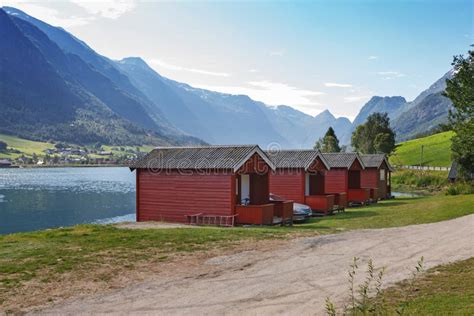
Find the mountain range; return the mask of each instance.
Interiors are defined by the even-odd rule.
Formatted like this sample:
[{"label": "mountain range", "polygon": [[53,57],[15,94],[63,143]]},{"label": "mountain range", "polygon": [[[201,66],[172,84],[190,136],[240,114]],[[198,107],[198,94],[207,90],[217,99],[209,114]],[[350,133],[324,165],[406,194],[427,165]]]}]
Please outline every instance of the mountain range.
[{"label": "mountain range", "polygon": [[86,44],[61,28],[49,25],[14,8],[4,7],[0,11],[0,105],[2,112],[0,119],[0,132],[34,139],[67,141],[78,143],[136,144],[177,145],[210,143],[215,144],[235,144],[256,143],[262,146],[280,146],[286,148],[310,148],[332,125],[342,144],[349,144],[352,131],[373,112],[387,112],[399,140],[406,139],[446,121],[450,101],[441,95],[445,87],[445,80],[451,76],[450,71],[410,103],[402,97],[374,97],[364,105],[353,123],[344,117],[336,118],[327,110],[313,117],[286,105],[270,106],[244,95],[233,95],[201,89],[163,77],[150,67],[140,57],[131,57],[116,61],[100,55]]}]

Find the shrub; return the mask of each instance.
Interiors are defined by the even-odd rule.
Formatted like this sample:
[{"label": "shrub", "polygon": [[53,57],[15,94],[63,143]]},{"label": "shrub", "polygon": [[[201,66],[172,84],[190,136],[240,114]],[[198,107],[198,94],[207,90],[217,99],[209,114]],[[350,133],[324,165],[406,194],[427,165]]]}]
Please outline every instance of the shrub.
[{"label": "shrub", "polygon": [[403,187],[407,187],[410,189],[426,189],[435,191],[439,191],[448,185],[447,172],[443,171],[431,171],[409,170],[398,170],[392,174],[392,186],[394,190],[399,189]]},{"label": "shrub", "polygon": [[[371,258],[368,262],[365,281],[356,289],[354,280],[359,268],[358,263],[359,258],[355,256],[348,272],[349,278],[349,296],[348,300],[350,304],[343,307],[341,315],[388,315],[391,313],[386,305],[386,299],[382,290],[385,267],[382,267],[377,274]],[[409,283],[409,289],[405,292],[405,296],[395,312],[399,315],[403,315],[409,300],[409,294],[415,291],[415,282],[418,278],[420,274],[424,272],[424,258],[421,257],[412,273]],[[327,316],[337,316],[337,308],[328,296],[325,303]],[[373,297],[369,296],[373,293]]]},{"label": "shrub", "polygon": [[465,182],[459,181],[453,184],[452,184],[448,187],[446,191],[446,195],[451,195],[470,194],[474,194],[474,183],[472,182]]}]

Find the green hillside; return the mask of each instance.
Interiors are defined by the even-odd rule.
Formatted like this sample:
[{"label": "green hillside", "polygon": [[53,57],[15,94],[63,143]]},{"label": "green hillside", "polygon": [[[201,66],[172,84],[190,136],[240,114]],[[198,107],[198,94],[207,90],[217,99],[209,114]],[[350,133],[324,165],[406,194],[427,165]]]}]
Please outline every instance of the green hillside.
[{"label": "green hillside", "polygon": [[45,142],[33,141],[20,138],[13,136],[6,135],[0,134],[0,141],[6,142],[10,151],[11,148],[14,152],[9,151],[5,153],[0,152],[0,158],[6,158],[15,159],[23,154],[26,156],[30,156],[34,153],[39,156],[43,156],[46,149],[50,149],[54,148],[54,144],[49,143]]},{"label": "green hillside", "polygon": [[[448,167],[451,163],[451,149],[450,151],[451,142],[454,132],[450,131],[432,135],[425,137],[411,140],[398,144],[394,154],[390,158],[390,163],[394,165],[420,165],[421,162],[425,166],[437,166]],[[421,149],[423,145],[423,161],[421,161]]]},{"label": "green hillside", "polygon": [[[52,143],[28,140],[14,136],[0,134],[0,141],[7,142],[8,152],[0,152],[0,159],[9,158],[7,159],[13,160],[23,155],[30,158],[34,153],[39,157],[44,157],[46,149],[54,149],[56,146]],[[129,150],[144,152],[150,152],[154,147],[149,145],[137,146],[117,146],[103,145],[101,150],[109,152],[116,156],[126,155]],[[94,158],[100,158],[101,156],[94,154],[89,154],[89,157]],[[73,144],[68,144],[72,146],[78,146]]]}]

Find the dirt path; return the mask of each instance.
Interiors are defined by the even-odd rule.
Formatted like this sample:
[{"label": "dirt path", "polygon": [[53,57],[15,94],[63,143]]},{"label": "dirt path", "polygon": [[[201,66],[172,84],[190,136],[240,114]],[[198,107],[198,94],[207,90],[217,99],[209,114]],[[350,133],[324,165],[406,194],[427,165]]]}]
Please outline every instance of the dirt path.
[{"label": "dirt path", "polygon": [[[168,315],[173,314],[187,315],[218,314],[275,314],[313,315],[324,313],[324,299],[329,296],[336,302],[342,302],[347,296],[347,270],[354,256],[360,257],[363,270],[368,259],[372,258],[377,267],[386,266],[386,284],[408,278],[418,259],[424,255],[426,268],[468,258],[474,256],[474,215],[438,223],[385,229],[355,231],[339,234],[293,240],[283,247],[266,251],[247,251],[228,256],[211,258],[201,267],[188,271],[176,271],[175,276],[155,279],[107,294],[84,299],[69,301],[39,313],[71,314],[84,313],[108,313],[127,314],[131,313]],[[360,271],[359,277],[363,277],[364,272]]]}]

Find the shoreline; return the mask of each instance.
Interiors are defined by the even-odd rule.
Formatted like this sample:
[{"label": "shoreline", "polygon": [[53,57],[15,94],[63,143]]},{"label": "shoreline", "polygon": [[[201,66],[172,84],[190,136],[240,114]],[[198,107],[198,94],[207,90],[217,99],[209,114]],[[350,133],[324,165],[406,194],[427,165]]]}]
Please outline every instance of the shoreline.
[{"label": "shoreline", "polygon": [[128,165],[106,164],[68,164],[66,165],[16,165],[8,167],[0,167],[0,169],[28,169],[47,168],[72,168],[99,167],[124,167],[128,168]]}]

